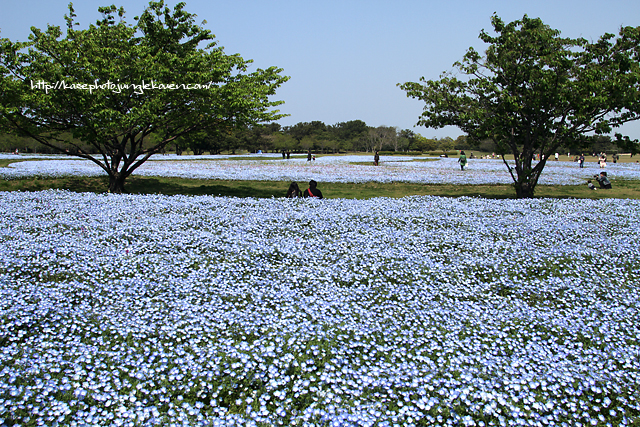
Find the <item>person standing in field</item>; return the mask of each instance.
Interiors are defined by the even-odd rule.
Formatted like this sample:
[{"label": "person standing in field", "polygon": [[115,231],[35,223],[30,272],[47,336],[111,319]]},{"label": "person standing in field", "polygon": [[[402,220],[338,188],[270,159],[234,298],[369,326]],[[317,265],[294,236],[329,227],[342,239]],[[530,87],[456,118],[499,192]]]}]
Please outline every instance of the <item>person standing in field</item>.
[{"label": "person standing in field", "polygon": [[585,158],[583,153],[579,157],[579,167],[582,168],[584,167]]},{"label": "person standing in field", "polygon": [[379,157],[379,151],[376,150],[375,152],[374,159],[374,166],[378,166],[379,164],[380,155]]},{"label": "person standing in field", "polygon": [[312,159],[312,157],[311,150],[308,150],[307,160],[309,163]]},{"label": "person standing in field", "polygon": [[467,162],[467,160],[466,155],[464,151],[460,151],[460,156],[458,160],[459,163],[462,171],[464,171],[464,167],[466,166]]},{"label": "person standing in field", "polygon": [[309,187],[308,189],[304,191],[303,196],[305,198],[315,198],[322,199],[323,197],[322,193],[321,191],[317,189],[317,183],[314,179],[309,182]]}]

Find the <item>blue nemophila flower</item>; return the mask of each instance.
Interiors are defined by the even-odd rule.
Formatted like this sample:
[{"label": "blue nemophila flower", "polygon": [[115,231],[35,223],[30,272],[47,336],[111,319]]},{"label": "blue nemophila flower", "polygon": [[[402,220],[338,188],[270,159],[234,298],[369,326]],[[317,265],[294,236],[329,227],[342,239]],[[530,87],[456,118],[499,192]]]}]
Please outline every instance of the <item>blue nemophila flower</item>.
[{"label": "blue nemophila flower", "polygon": [[545,423],[549,425],[631,424],[640,409],[639,302],[638,202],[621,200],[592,201],[562,200],[493,201],[465,198],[416,197],[362,201],[330,199],[321,204],[300,200],[266,200],[204,197],[120,196],[49,192],[0,194],[0,215],[11,220],[0,223],[0,341],[0,417],[10,413],[18,423],[91,423],[97,425],[334,425],[507,425]]}]

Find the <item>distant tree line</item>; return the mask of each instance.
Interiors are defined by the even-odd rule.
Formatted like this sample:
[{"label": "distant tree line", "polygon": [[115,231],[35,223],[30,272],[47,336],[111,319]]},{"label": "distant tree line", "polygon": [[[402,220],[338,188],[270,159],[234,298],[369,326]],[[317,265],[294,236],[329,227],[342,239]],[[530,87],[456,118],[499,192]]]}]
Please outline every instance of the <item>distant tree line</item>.
[{"label": "distant tree line", "polygon": [[[428,152],[460,150],[475,150],[481,152],[499,152],[493,140],[473,141],[463,135],[453,139],[449,137],[437,138],[427,138],[411,130],[388,126],[371,127],[360,119],[331,125],[327,125],[320,121],[303,122],[283,127],[276,123],[239,128],[227,132],[214,130],[195,132],[179,139],[165,149],[180,154],[188,152],[198,155],[205,154],[236,153],[240,151],[255,152],[276,152],[289,151],[293,153],[305,153],[309,150],[315,153],[364,152],[382,151],[403,152]],[[13,152],[17,149],[22,153],[35,153],[54,154],[59,152],[28,137],[9,134],[0,134],[0,152]],[[559,149],[560,153],[617,153],[618,147],[610,136],[596,135]],[[74,138],[68,133],[61,136],[60,146],[68,146],[70,142],[87,152],[91,152],[91,145]],[[152,146],[157,142],[152,134],[142,144]]]}]

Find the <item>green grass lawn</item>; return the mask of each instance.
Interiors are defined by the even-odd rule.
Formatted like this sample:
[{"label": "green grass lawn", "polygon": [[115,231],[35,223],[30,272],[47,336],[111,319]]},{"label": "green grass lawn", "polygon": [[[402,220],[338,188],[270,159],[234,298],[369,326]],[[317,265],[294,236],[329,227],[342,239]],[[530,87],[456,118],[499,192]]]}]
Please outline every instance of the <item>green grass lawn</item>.
[{"label": "green grass lawn", "polygon": [[[241,181],[188,179],[176,178],[131,176],[125,184],[126,191],[131,194],[206,195],[237,197],[255,197],[259,198],[284,197],[290,182],[266,181]],[[489,198],[515,198],[515,192],[512,185],[474,185],[391,183],[371,183],[362,184],[340,183],[320,183],[319,188],[327,198],[369,199],[375,197],[389,197],[396,198],[413,195],[428,195],[453,197],[470,196]],[[63,178],[31,178],[11,180],[0,180],[0,191],[37,191],[49,189],[62,189],[78,192],[90,192],[101,193],[107,191],[108,177],[65,177]],[[621,198],[640,199],[640,181],[630,180],[612,180],[613,189],[592,191],[585,186],[563,186],[537,185],[536,190],[536,197],[562,198]]]},{"label": "green grass lawn", "polygon": [[33,160],[33,159],[26,158],[22,159],[19,158],[15,159],[0,159],[0,167],[6,167],[10,164],[24,161]]}]

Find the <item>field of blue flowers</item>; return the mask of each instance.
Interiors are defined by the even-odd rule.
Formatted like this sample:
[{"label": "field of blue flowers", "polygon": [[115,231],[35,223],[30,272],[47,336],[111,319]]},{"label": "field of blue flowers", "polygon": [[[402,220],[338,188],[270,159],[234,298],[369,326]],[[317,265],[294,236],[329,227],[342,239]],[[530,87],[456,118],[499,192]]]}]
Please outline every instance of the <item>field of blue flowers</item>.
[{"label": "field of blue flowers", "polygon": [[341,200],[248,199],[212,197],[118,195],[48,191],[0,192],[0,426],[231,426],[513,426],[606,426],[639,425],[640,410],[640,200],[489,200],[470,198],[409,197],[401,199]]},{"label": "field of blue flowers", "polygon": [[[284,160],[277,154],[244,156],[239,161],[228,155],[208,156],[194,156],[156,155],[135,171],[133,175],[204,179],[278,181],[290,181],[307,182],[311,179],[321,182],[341,182],[352,183],[375,182],[399,182],[435,184],[512,184],[513,181],[502,159],[471,159],[465,171],[461,171],[456,158],[433,158],[428,161],[423,157],[395,156],[382,156],[380,167],[373,167],[373,156],[359,155],[317,157],[317,161],[307,162],[306,158],[295,158]],[[57,156],[0,155],[0,159],[34,159],[11,164],[5,168],[0,168],[0,179],[12,179],[38,176],[47,177],[70,176],[95,176],[104,175],[104,171],[90,161]],[[546,185],[582,185],[600,171],[595,162],[588,162],[587,167],[580,169],[577,163],[564,161],[560,162],[550,161],[546,165],[538,183]],[[609,163],[607,169],[608,176],[613,179],[627,179],[640,180],[640,163]]]}]

